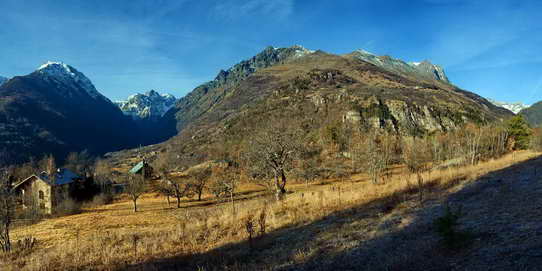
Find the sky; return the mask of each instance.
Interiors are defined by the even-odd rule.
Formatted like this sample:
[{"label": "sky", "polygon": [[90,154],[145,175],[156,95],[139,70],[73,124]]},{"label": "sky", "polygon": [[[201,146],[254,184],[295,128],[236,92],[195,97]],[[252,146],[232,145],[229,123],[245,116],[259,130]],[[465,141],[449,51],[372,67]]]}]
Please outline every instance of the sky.
[{"label": "sky", "polygon": [[117,0],[0,0],[0,75],[8,77],[29,74],[47,61],[61,61],[74,67],[90,78],[100,92],[113,100],[121,100],[134,93],[153,89],[182,97],[200,84],[213,79],[220,70],[227,68],[262,51],[266,46],[287,47],[298,44],[310,49],[319,49],[330,53],[343,54],[359,49],[364,49],[379,55],[387,55],[407,61],[428,60],[443,67],[453,84],[486,97],[502,101],[519,101],[529,104],[542,100],[542,23],[540,16],[542,0],[388,0],[129,0],[125,1]]}]

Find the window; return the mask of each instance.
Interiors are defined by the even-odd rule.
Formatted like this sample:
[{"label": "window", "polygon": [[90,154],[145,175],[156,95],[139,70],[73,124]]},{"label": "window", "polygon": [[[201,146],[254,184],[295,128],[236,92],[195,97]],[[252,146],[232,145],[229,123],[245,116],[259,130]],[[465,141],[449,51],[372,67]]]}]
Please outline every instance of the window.
[{"label": "window", "polygon": [[42,200],[44,199],[44,192],[40,190],[39,193],[39,199]]}]

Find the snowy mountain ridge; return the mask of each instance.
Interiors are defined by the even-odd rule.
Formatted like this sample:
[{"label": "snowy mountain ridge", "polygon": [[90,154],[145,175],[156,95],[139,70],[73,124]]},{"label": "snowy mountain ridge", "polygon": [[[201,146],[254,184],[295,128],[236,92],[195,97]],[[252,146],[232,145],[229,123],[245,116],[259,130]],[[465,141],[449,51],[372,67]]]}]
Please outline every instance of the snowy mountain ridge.
[{"label": "snowy mountain ridge", "polygon": [[503,102],[497,101],[490,99],[488,99],[490,102],[497,106],[507,109],[511,111],[515,114],[517,114],[522,110],[526,108],[530,107],[530,105],[525,104],[522,102]]},{"label": "snowy mountain ridge", "polygon": [[420,62],[405,62],[399,59],[396,59],[389,56],[378,56],[372,53],[362,49],[360,49],[353,52],[352,55],[357,58],[383,68],[394,72],[398,72],[402,74],[412,74],[428,78],[430,78],[442,81],[449,83],[449,80],[446,75],[443,68],[441,66],[433,64],[427,60]]},{"label": "snowy mountain ridge", "polygon": [[126,101],[116,101],[115,104],[122,110],[124,114],[130,116],[134,119],[156,119],[163,116],[169,109],[175,105],[176,99],[173,95],[169,94],[160,94],[154,90],[152,90],[142,94],[140,93],[129,96]]}]

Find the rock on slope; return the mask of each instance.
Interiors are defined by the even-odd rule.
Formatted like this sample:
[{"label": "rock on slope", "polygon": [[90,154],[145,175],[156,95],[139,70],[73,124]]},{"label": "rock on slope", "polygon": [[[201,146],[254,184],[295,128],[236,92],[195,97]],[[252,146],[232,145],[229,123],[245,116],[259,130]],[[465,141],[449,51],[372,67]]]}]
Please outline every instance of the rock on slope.
[{"label": "rock on slope", "polygon": [[134,134],[135,126],[129,118],[123,115],[116,105],[97,91],[89,79],[83,74],[67,64],[55,62],[48,62],[32,73],[24,76],[16,76],[0,86],[0,162],[9,163],[27,160],[30,156],[39,157],[44,154],[51,153],[61,158],[69,152],[87,149],[92,153],[101,153],[136,146],[139,141]]}]

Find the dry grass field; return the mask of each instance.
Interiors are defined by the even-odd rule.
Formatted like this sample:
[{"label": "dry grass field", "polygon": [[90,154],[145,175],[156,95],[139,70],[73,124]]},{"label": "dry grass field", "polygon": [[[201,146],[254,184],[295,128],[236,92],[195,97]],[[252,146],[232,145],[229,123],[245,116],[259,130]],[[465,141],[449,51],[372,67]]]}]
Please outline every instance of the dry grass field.
[{"label": "dry grass field", "polygon": [[[423,202],[419,201],[419,188],[415,180],[400,167],[395,167],[393,176],[375,185],[362,175],[357,175],[341,180],[329,180],[309,184],[291,184],[287,186],[289,193],[284,201],[275,201],[257,186],[244,184],[237,195],[234,209],[230,202],[218,202],[208,194],[201,202],[185,200],[180,209],[168,205],[164,197],[148,193],[139,202],[139,211],[134,214],[130,200],[120,198],[108,205],[84,209],[81,214],[44,220],[34,225],[17,227],[13,232],[14,240],[33,237],[38,240],[36,248],[0,256],[0,270],[180,270],[264,270],[315,269],[330,270],[334,268],[348,269],[399,270],[398,266],[426,257],[425,265],[447,256],[434,248],[438,243],[428,227],[436,216],[442,212],[441,206],[456,194],[480,182],[506,177],[511,166],[538,162],[538,153],[522,151],[472,166],[439,170],[424,173]],[[410,242],[418,247],[399,249]],[[512,172],[521,172],[522,168],[511,168]],[[412,257],[413,249],[419,252],[416,257]],[[403,240],[395,244],[395,237]],[[488,196],[485,200],[494,201]]]}]

